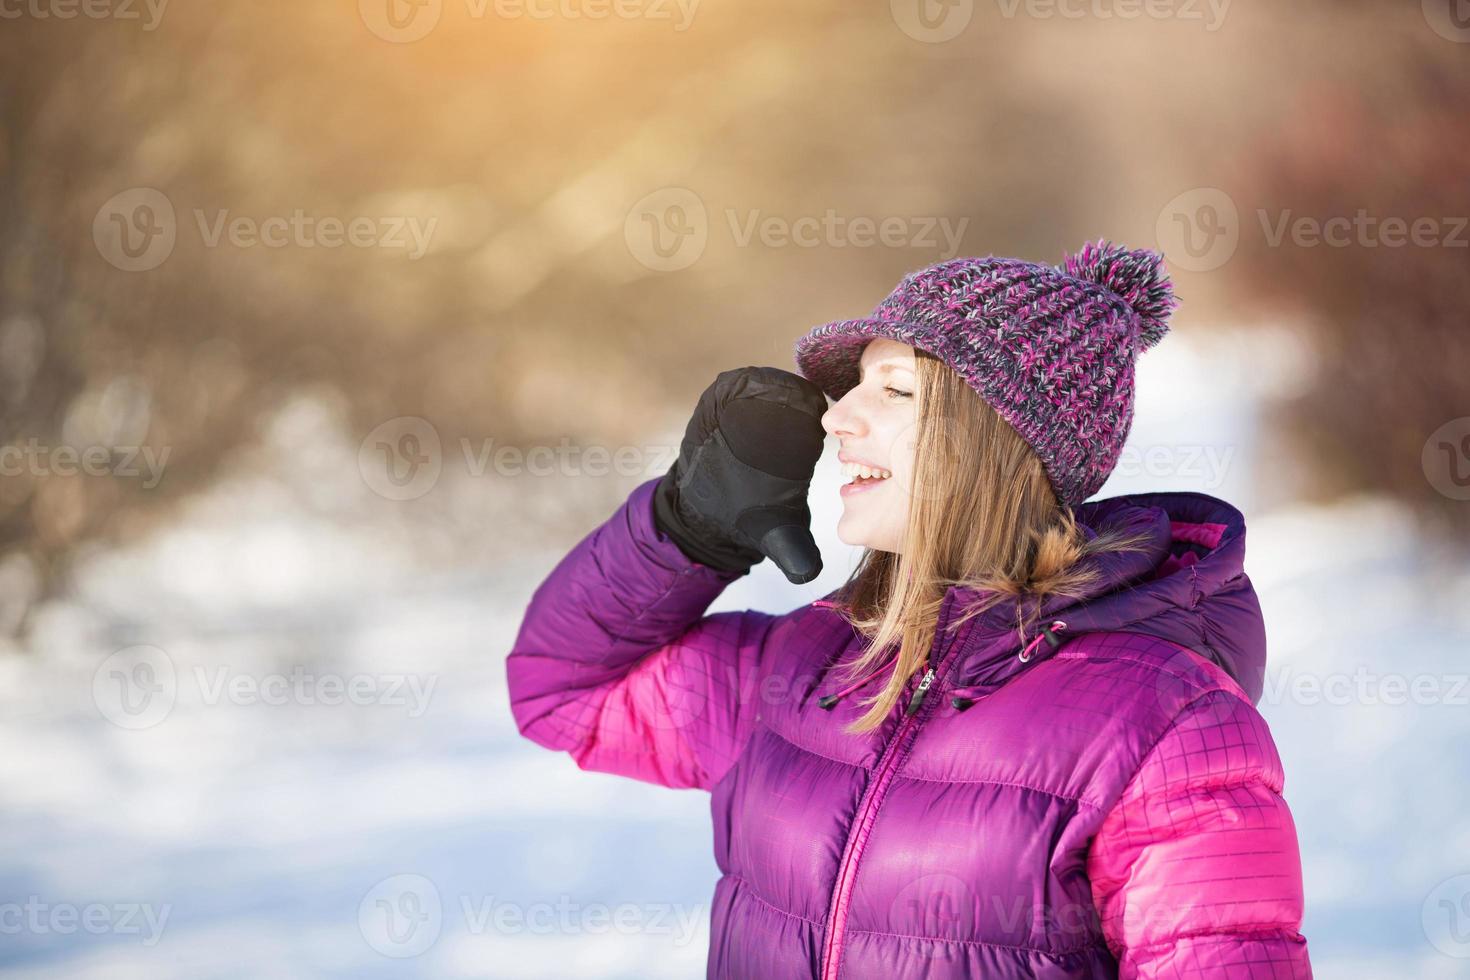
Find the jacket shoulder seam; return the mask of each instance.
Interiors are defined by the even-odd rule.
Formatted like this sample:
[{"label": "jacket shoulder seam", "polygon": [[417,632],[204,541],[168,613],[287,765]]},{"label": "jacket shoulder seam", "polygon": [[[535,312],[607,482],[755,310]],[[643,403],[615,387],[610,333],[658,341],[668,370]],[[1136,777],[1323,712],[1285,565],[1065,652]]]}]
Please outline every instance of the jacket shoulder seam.
[{"label": "jacket shoulder seam", "polygon": [[[1123,783],[1119,796],[1119,801],[1128,795],[1129,790],[1137,780],[1153,754],[1168,735],[1175,730],[1181,720],[1197,703],[1218,692],[1231,693],[1221,688],[1213,688],[1201,692],[1192,697],[1173,714],[1154,739],[1150,741],[1146,749],[1140,754],[1138,763]],[[1108,809],[1109,814],[1113,808]]]},{"label": "jacket shoulder seam", "polygon": [[1191,686],[1191,700],[1203,694],[1218,691],[1240,698],[1240,694],[1212,678],[1207,682],[1202,682],[1196,677],[1187,677],[1171,669],[1165,664],[1135,655],[1130,651],[1099,649],[1087,644],[1088,637],[1124,634],[1141,638],[1171,649],[1173,654],[1184,653],[1211,664],[1215,663],[1186,645],[1150,634],[1127,630],[1116,630],[1099,631],[1081,635],[1069,644],[1067,649],[1073,651],[1072,659],[1084,659],[1094,662],[1110,662],[1132,664],[1157,673],[1167,673],[1172,677]]}]

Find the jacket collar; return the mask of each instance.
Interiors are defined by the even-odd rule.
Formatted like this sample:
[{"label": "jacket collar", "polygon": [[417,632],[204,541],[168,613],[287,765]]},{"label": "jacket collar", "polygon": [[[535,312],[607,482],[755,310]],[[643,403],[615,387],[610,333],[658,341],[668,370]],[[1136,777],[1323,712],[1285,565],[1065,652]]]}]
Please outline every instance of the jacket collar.
[{"label": "jacket collar", "polygon": [[[1245,525],[1241,512],[1221,499],[1202,493],[1169,492],[1127,495],[1081,504],[1074,512],[1089,539],[1106,530],[1143,533],[1142,550],[1106,553],[1088,558],[1097,578],[1080,596],[1049,596],[1037,614],[1034,598],[1008,598],[961,625],[951,643],[962,644],[954,676],[956,685],[986,689],[1002,684],[1055,652],[1051,643],[1034,643],[1042,627],[1057,620],[1067,625],[1056,634],[1063,642],[1082,633],[1123,630],[1155,636],[1181,645],[1215,662],[1237,681],[1254,702],[1260,699],[1264,683],[1265,635],[1258,599],[1244,571]],[[946,593],[941,621],[957,619],[957,613],[982,596],[982,591],[953,585]],[[1029,614],[1025,636],[1017,628],[1019,605]]]}]

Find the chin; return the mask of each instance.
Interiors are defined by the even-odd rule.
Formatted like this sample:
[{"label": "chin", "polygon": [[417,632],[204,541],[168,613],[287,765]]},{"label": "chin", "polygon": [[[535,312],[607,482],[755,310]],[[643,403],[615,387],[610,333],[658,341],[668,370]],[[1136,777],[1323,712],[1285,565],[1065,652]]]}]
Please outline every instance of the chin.
[{"label": "chin", "polygon": [[836,529],[837,537],[845,544],[856,547],[862,547],[867,546],[865,528],[851,526],[848,521],[840,520]]},{"label": "chin", "polygon": [[845,544],[855,547],[867,548],[873,550],[882,551],[891,550],[884,541],[879,539],[885,537],[874,533],[869,529],[848,530],[839,526],[837,533],[838,538]]}]

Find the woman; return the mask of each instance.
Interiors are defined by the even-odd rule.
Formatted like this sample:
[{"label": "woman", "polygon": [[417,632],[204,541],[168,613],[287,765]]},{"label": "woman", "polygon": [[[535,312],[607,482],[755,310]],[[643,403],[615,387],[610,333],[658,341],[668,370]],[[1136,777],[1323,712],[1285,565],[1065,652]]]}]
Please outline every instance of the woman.
[{"label": "woman", "polygon": [[[1243,566],[1245,521],[1235,507],[1202,493],[1162,492],[1088,502],[1116,463],[1132,421],[1134,359],[1162,338],[1176,302],[1158,254],[1096,242],[1056,267],[994,257],[956,259],[910,274],[869,318],[819,326],[797,342],[796,361],[805,379],[770,368],[726,372],[704,393],[674,468],[642,486],[562,561],[534,596],[508,662],[510,701],[520,732],[546,747],[568,751],[582,768],[712,792],[717,864],[708,975],[747,978],[990,977],[1309,977],[1298,848],[1273,739],[1254,705],[1262,693],[1266,641],[1259,605]],[[848,583],[823,599],[779,616],[753,610],[702,615],[720,590],[768,555],[796,582],[816,574],[804,495],[824,433],[836,437],[848,476],[838,536],[867,550]]]}]

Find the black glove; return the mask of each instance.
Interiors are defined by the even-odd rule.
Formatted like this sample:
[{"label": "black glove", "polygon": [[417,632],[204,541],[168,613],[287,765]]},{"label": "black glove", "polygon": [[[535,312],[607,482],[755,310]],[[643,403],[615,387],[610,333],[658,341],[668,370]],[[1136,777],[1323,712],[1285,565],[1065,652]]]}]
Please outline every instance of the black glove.
[{"label": "black glove", "polygon": [[745,367],[724,372],[703,392],[682,441],[679,457],[657,486],[654,497],[655,525],[690,558],[718,570],[744,573],[768,555],[792,583],[801,584],[814,579],[822,569],[821,555],[811,534],[807,495],[815,465],[822,452],[825,433],[820,420],[827,409],[826,398],[817,386],[798,375],[773,367]]}]

